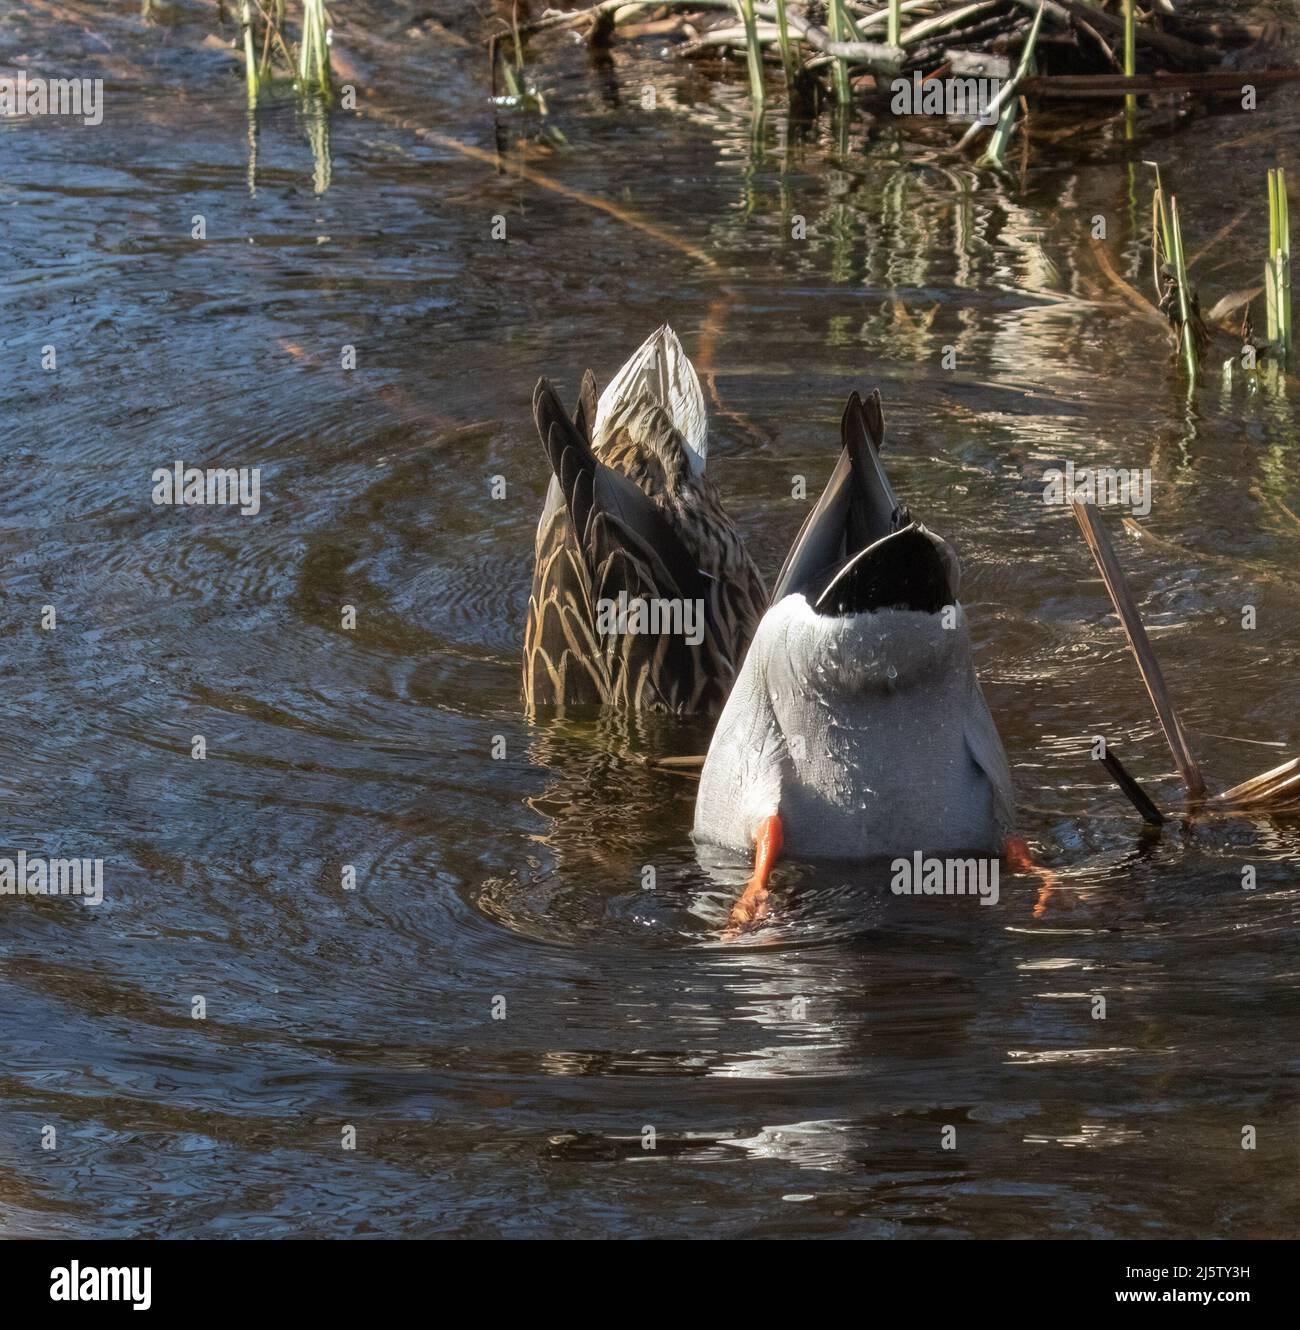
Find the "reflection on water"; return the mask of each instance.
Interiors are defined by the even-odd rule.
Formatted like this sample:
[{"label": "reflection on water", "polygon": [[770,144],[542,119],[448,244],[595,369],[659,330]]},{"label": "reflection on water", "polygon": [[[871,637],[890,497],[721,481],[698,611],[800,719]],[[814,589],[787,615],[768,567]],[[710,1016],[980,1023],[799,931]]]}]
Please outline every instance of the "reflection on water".
[{"label": "reflection on water", "polygon": [[[1234,221],[1239,242],[1210,247],[1192,270],[1208,299],[1258,280],[1264,169],[1288,162],[1296,94],[1277,93],[1252,118],[1200,115],[1193,133],[1156,108],[1131,149],[1114,119],[1053,142],[1069,117],[1040,114],[1024,178],[1003,185],[882,122],[749,129],[744,91],[630,45],[596,66],[562,41],[536,45],[548,106],[569,150],[530,152],[549,189],[455,148],[493,146],[480,52],[433,39],[412,6],[359,5],[366,31],[340,37],[375,114],[258,112],[253,164],[237,66],[210,44],[211,10],[180,3],[145,28],[127,3],[96,7],[96,42],[40,5],[0,29],[0,65],[60,51],[111,82],[103,129],[5,121],[6,414],[18,424],[2,462],[4,849],[105,858],[105,904],[8,899],[0,913],[8,1020],[0,1094],[0,1213],[6,1233],[405,1234],[1243,1235],[1288,1232],[1296,1215],[1290,1094],[1300,920],[1296,825],[1238,818],[1144,834],[1088,754],[1103,732],[1164,807],[1177,806],[1177,780],[1070,514],[1041,503],[1042,471],[1065,461],[1153,469],[1150,535],[1120,545],[1198,755],[1221,787],[1294,754],[1300,629],[1295,422],[1288,394],[1209,374],[1189,401],[1160,328],[1140,316],[1096,259],[1091,219],[1108,218],[1108,261],[1132,287],[1148,290],[1146,155],[1178,190],[1193,255]],[[762,568],[774,572],[807,507],[836,456],[838,410],[849,388],[881,385],[896,488],[961,550],[979,669],[1015,770],[1023,827],[1059,874],[1041,910],[1038,882],[1004,875],[1000,904],[892,897],[886,871],[782,864],[772,926],[731,946],[717,932],[744,865],[701,865],[689,840],[694,784],[643,759],[704,750],[708,726],[651,717],[524,722],[516,666],[544,468],[527,410],[536,376],[553,375],[568,398],[588,363],[603,380],[650,328],[668,319],[708,373],[715,475]],[[152,508],[149,475],[179,457],[189,465],[262,467],[262,513]]]}]

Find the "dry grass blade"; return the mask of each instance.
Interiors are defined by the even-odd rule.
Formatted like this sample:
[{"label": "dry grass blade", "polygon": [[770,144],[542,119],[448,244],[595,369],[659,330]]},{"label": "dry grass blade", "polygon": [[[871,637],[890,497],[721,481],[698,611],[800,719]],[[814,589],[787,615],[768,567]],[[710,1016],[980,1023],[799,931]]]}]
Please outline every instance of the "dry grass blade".
[{"label": "dry grass blade", "polygon": [[1237,808],[1258,808],[1264,805],[1290,804],[1300,799],[1300,757],[1250,779],[1214,797],[1212,803],[1230,805]]},{"label": "dry grass blade", "polygon": [[1071,506],[1101,575],[1115,610],[1120,619],[1190,799],[1194,802],[1202,801],[1206,794],[1204,779],[1187,743],[1186,737],[1173,705],[1163,674],[1149,641],[1138,610],[1110,541],[1093,506],[1076,500]]}]

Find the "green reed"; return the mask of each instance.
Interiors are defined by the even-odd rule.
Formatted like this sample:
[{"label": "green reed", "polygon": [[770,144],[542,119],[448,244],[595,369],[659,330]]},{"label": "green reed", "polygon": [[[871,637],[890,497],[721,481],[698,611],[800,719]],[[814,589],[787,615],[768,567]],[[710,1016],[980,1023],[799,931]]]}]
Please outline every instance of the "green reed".
[{"label": "green reed", "polygon": [[798,75],[798,69],[790,36],[787,7],[787,0],[775,0],[779,50],[788,92],[793,89]]},{"label": "green reed", "polygon": [[1180,332],[1180,343],[1186,368],[1190,376],[1194,377],[1198,367],[1198,360],[1194,325],[1192,321],[1192,294],[1187,274],[1185,253],[1176,197],[1171,195],[1169,201],[1169,228],[1168,237],[1178,295],[1181,325]]},{"label": "green reed", "polygon": [[763,76],[763,59],[761,45],[759,40],[753,0],[735,0],[739,12],[744,26],[746,38],[746,54],[752,103],[755,114],[761,114],[765,101],[765,94]]},{"label": "green reed", "polygon": [[1194,300],[1187,274],[1185,253],[1176,198],[1171,193],[1166,200],[1158,166],[1153,163],[1156,179],[1153,197],[1153,272],[1158,296],[1163,288],[1163,269],[1167,267],[1175,284],[1178,301],[1178,335],[1182,360],[1190,379],[1194,381],[1198,373],[1199,358],[1195,327],[1192,316]]},{"label": "green reed", "polygon": [[[847,40],[852,29],[851,22],[848,18],[844,0],[829,0],[828,16],[829,34],[833,42],[842,42]],[[842,104],[847,104],[851,99],[851,87],[847,60],[836,57],[833,64],[834,80],[837,101]]]},{"label": "green reed", "polygon": [[1040,4],[1030,29],[1016,70],[1009,84],[1002,90],[1005,100],[987,146],[978,163],[982,166],[1001,168],[1006,148],[1016,120],[1018,98],[1016,92],[1020,83],[1035,70],[1034,51],[1045,8]]},{"label": "green reed", "polygon": [[1284,169],[1279,167],[1268,172],[1269,246],[1265,269],[1265,293],[1268,342],[1279,350],[1283,364],[1289,360],[1292,329],[1292,316],[1290,286],[1290,244],[1288,200]]},{"label": "green reed", "polygon": [[[1124,0],[1124,54],[1123,72],[1128,78],[1136,75],[1136,23],[1135,0]],[[1136,98],[1131,92],[1125,95],[1125,108],[1128,118],[1127,135],[1131,137],[1132,131],[1132,118],[1136,109]]]},{"label": "green reed", "polygon": [[299,90],[305,93],[313,83],[322,95],[328,98],[331,92],[329,48],[327,34],[327,21],[324,0],[303,0],[303,28],[299,52]]}]

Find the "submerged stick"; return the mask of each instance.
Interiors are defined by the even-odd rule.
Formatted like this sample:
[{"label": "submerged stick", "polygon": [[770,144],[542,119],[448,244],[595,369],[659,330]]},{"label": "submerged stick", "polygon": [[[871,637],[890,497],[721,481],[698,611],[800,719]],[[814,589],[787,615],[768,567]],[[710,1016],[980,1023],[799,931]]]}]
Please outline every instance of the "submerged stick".
[{"label": "submerged stick", "polygon": [[705,759],[704,754],[699,756],[665,757],[642,756],[639,761],[648,769],[696,780],[700,778]]},{"label": "submerged stick", "polygon": [[1199,766],[1190,751],[1183,729],[1173,705],[1163,674],[1149,641],[1137,607],[1109,539],[1093,506],[1074,499],[1071,506],[1123,627],[1190,799],[1199,803],[1206,797],[1206,787]]},{"label": "submerged stick", "polygon": [[1153,802],[1115,755],[1108,744],[1105,753],[1099,760],[1145,821],[1154,826],[1162,826],[1166,820]]}]

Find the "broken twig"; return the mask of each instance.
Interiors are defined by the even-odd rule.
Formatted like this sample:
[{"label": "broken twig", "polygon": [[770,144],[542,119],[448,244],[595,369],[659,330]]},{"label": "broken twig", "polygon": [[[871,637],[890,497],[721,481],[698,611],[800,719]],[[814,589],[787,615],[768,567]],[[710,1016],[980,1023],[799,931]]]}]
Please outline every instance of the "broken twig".
[{"label": "broken twig", "polygon": [[1074,499],[1071,507],[1101,574],[1108,593],[1125,632],[1190,799],[1197,804],[1206,797],[1206,786],[1198,765],[1189,748],[1160,667],[1148,638],[1137,607],[1109,539],[1093,506]]}]

